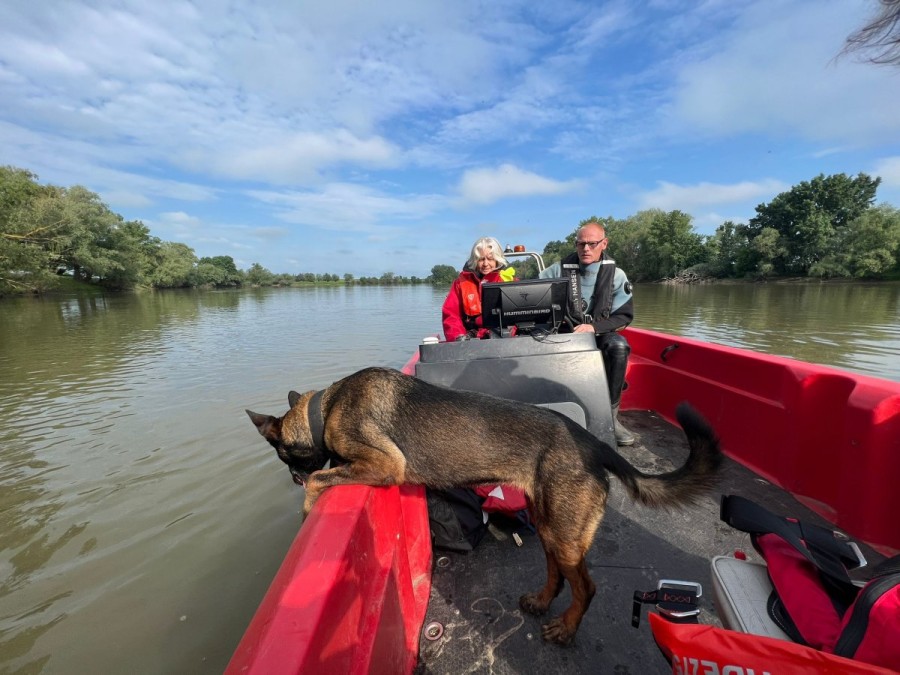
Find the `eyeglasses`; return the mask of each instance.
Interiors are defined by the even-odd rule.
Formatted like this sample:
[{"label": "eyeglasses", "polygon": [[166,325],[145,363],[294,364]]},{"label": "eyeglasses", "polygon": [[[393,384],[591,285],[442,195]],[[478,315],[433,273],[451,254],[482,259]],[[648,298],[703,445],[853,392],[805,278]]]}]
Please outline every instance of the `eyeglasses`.
[{"label": "eyeglasses", "polygon": [[576,248],[587,248],[594,249],[602,243],[606,239],[605,237],[597,241],[576,241]]}]

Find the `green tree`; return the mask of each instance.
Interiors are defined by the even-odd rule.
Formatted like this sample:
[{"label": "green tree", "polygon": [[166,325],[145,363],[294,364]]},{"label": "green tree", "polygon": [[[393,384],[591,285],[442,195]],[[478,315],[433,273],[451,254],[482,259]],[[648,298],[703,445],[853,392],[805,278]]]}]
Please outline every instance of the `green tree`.
[{"label": "green tree", "polygon": [[80,186],[67,189],[38,185],[33,173],[4,166],[0,171],[0,276],[6,271],[4,288],[22,290],[26,285],[39,290],[48,286],[52,272],[72,271],[75,277],[87,281],[96,280],[117,288],[128,287],[140,282],[148,267],[151,244],[148,230],[140,222],[126,222],[106,206],[96,194]]},{"label": "green tree", "polygon": [[39,211],[37,204],[50,200],[56,193],[55,189],[39,185],[35,174],[25,170],[3,165],[0,169],[0,294],[33,290],[39,291],[52,287],[56,278],[53,267],[53,258],[49,244],[57,235],[57,228],[52,217],[46,223],[38,220]]},{"label": "green tree", "polygon": [[122,260],[115,253],[113,246],[113,230],[121,221],[121,217],[109,210],[96,194],[81,186],[74,186],[62,191],[61,198],[52,216],[59,219],[61,237],[54,242],[54,248],[60,265],[72,270],[74,277],[85,281],[100,280],[122,271]]},{"label": "green tree", "polygon": [[745,230],[731,221],[726,221],[717,228],[713,236],[708,239],[706,243],[711,274],[717,277],[733,277],[738,276],[738,263],[743,251],[750,245]]},{"label": "green tree", "polygon": [[36,199],[44,190],[37,182],[37,176],[29,171],[9,166],[0,166],[0,232],[6,232],[9,225],[9,221],[16,211],[26,207]]},{"label": "green tree", "polygon": [[197,259],[192,249],[183,243],[162,242],[158,248],[156,265],[149,277],[148,282],[157,288],[174,288],[192,286],[196,278],[196,269]]},{"label": "green tree", "polygon": [[654,209],[640,212],[623,223],[611,222],[607,224],[607,235],[610,239],[611,254],[632,280],[656,280],[673,276],[690,267],[706,261],[707,250],[702,236],[693,231],[692,219],[689,215],[677,210],[669,212]]},{"label": "green tree", "polygon": [[237,268],[232,256],[217,256],[200,258],[197,267],[197,281],[201,284],[212,284],[216,286],[240,286],[243,280],[243,273]]},{"label": "green tree", "polygon": [[881,205],[865,212],[845,228],[842,239],[836,251],[824,257],[812,265],[809,271],[810,276],[831,277],[881,278],[893,270],[897,270],[900,253],[900,210],[888,205]]},{"label": "green tree", "polygon": [[273,273],[258,263],[254,262],[246,273],[247,282],[253,285],[260,285],[258,286],[270,285],[273,283],[274,277]]},{"label": "green tree", "polygon": [[[577,227],[563,241],[555,240],[548,242],[541,253],[542,258],[546,267],[558,262],[563,258],[575,250],[575,240]],[[533,278],[537,276],[537,271],[536,264],[529,260],[522,267],[519,274],[520,278]]]},{"label": "green tree", "polygon": [[632,281],[639,281],[653,278],[653,274],[643,257],[647,244],[651,225],[658,212],[649,210],[643,210],[623,220],[615,219],[610,217],[599,221],[604,225],[609,243],[607,249],[609,254],[616,262],[617,266],[624,270]]},{"label": "green tree", "polygon": [[109,252],[108,256],[117,262],[106,275],[104,282],[107,286],[118,288],[130,288],[138,284],[147,283],[156,264],[158,251],[161,244],[158,238],[150,236],[148,228],[140,221],[121,221],[110,230],[104,244]]},{"label": "green tree", "polygon": [[202,258],[198,264],[192,276],[192,285],[199,286],[210,285],[218,287],[230,285],[226,281],[226,272],[220,267],[209,262],[204,262],[208,258]]},{"label": "green tree", "polygon": [[758,277],[767,277],[777,272],[777,261],[783,260],[786,256],[787,250],[784,239],[778,231],[773,228],[765,227],[750,243],[750,249],[752,253],[752,268],[748,265],[748,272],[750,271]]},{"label": "green tree", "polygon": [[836,253],[844,237],[846,227],[872,206],[881,180],[860,172],[854,179],[842,173],[825,177],[823,173],[810,181],[805,181],[778,195],[768,204],[756,206],[757,215],[748,223],[748,233],[752,241],[768,228],[775,230],[781,236],[779,256],[765,263],[772,265],[775,273],[780,275],[789,274],[805,275],[816,262]]},{"label": "green tree", "polygon": [[457,270],[453,267],[449,265],[436,265],[431,269],[430,282],[435,285],[445,285],[449,286],[457,278],[458,274]]}]

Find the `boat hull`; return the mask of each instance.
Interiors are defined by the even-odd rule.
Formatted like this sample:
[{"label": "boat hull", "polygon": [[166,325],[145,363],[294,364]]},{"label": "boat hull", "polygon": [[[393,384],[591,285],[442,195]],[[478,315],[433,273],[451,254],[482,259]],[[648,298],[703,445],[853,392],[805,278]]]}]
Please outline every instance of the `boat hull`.
[{"label": "boat hull", "polygon": [[[769,482],[785,489],[831,523],[887,555],[900,550],[900,528],[893,514],[900,512],[900,493],[893,488],[900,471],[900,384],[830,368],[631,327],[624,332],[632,347],[622,410],[652,410],[672,423],[678,402],[688,400],[707,417],[719,433],[725,453]],[[227,673],[360,672],[410,673],[415,668],[432,579],[430,535],[423,488],[410,486],[383,488],[344,486],[325,491],[303,526],[228,666]],[[414,374],[418,352],[403,369]]]}]

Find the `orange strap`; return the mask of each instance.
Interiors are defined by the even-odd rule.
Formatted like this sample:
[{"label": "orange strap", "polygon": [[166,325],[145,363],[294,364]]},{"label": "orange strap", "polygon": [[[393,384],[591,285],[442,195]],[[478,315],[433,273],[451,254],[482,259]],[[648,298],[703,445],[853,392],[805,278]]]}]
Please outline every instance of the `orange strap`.
[{"label": "orange strap", "polygon": [[462,279],[460,282],[460,289],[461,301],[464,312],[467,316],[480,316],[482,311],[480,285],[469,279]]}]

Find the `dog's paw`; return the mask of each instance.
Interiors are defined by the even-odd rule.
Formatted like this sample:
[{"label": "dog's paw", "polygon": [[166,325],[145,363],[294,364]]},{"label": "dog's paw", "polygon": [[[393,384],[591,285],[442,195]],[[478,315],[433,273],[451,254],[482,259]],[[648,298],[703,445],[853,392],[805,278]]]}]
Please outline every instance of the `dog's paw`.
[{"label": "dog's paw", "polygon": [[520,597],[519,601],[519,605],[522,610],[530,614],[538,616],[545,614],[550,604],[541,602],[538,594],[533,593],[529,593]]},{"label": "dog's paw", "polygon": [[570,644],[574,638],[576,631],[567,626],[561,617],[557,617],[542,626],[542,636],[544,640],[565,646]]}]

